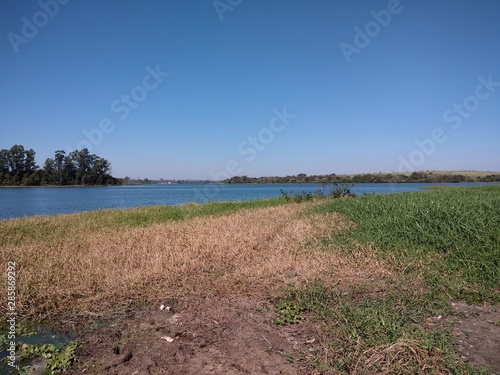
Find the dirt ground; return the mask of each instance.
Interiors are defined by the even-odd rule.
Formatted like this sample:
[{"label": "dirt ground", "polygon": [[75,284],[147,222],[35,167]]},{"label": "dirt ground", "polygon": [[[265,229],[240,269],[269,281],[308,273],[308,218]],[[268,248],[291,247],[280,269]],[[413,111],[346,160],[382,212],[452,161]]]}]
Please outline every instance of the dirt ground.
[{"label": "dirt ground", "polygon": [[130,312],[114,318],[100,327],[88,330],[83,337],[82,360],[72,373],[77,374],[132,374],[136,375],[155,374],[281,374],[289,375],[314,373],[295,364],[293,355],[307,348],[307,343],[314,339],[307,331],[307,324],[279,328],[274,322],[274,311],[269,302],[240,297],[226,298],[213,298],[189,302],[165,303],[170,309],[160,310],[159,306],[154,310]]},{"label": "dirt ground", "polygon": [[[97,320],[94,328],[90,328],[80,337],[84,345],[81,354],[81,361],[71,373],[76,374],[127,374],[134,375],[157,374],[286,374],[321,374],[306,363],[296,361],[300,353],[305,354],[315,339],[313,326],[307,322],[292,326],[280,327],[274,323],[274,308],[268,301],[261,301],[248,297],[212,297],[187,301],[165,301],[163,311],[158,305],[153,309],[132,310]],[[500,313],[498,308],[487,305],[478,307],[455,302],[453,316],[446,317],[439,323],[450,325],[457,340],[460,353],[472,362],[487,368],[495,374],[500,374]]]},{"label": "dirt ground", "polygon": [[457,336],[460,353],[466,357],[471,361],[489,369],[496,374],[500,374],[500,308],[497,306],[483,305],[485,306],[473,306],[462,303],[454,303],[453,308],[460,318],[456,320],[453,326],[453,333]]}]

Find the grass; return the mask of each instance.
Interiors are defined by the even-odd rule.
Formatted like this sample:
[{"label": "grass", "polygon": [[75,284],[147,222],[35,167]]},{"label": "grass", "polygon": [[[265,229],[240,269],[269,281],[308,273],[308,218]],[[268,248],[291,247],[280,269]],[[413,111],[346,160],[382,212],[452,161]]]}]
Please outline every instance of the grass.
[{"label": "grass", "polygon": [[171,221],[181,221],[197,217],[226,215],[244,209],[276,206],[287,202],[282,197],[250,201],[230,202],[214,202],[202,204],[188,204],[176,206],[151,206],[120,210],[99,210],[65,215],[49,216],[39,216],[8,220],[0,220],[0,247],[9,244],[25,244],[29,242],[52,241],[56,238],[63,238],[77,234],[89,234],[104,228],[117,229],[128,227],[145,227],[155,224]]},{"label": "grass", "polygon": [[319,339],[299,359],[326,374],[335,373],[357,374],[362,373],[433,373],[479,374],[488,372],[468,363],[457,353],[456,343],[447,324],[439,324],[439,317],[451,315],[451,301],[464,300],[470,302],[499,304],[500,242],[500,187],[492,186],[397,194],[385,196],[371,195],[352,199],[332,201],[313,207],[311,213],[339,214],[354,224],[323,242],[324,250],[344,257],[356,247],[376,249],[375,258],[390,263],[393,271],[381,294],[359,288],[347,293],[338,288],[324,285],[321,281],[309,288],[291,287],[280,304],[292,306],[302,314],[306,313],[321,326],[317,333]]},{"label": "grass", "polygon": [[451,189],[455,188],[455,186],[443,185],[434,185],[432,186],[423,186],[422,189],[438,190],[442,190]]},{"label": "grass", "polygon": [[[300,275],[297,281],[313,279],[317,271],[338,267],[342,269],[342,260],[332,255],[325,258],[324,253],[313,246],[323,237],[330,235],[335,228],[341,229],[344,224],[337,215],[303,216],[302,212],[307,205],[284,204],[284,199],[262,201],[183,206],[178,208],[155,207],[117,212],[108,211],[50,217],[11,220],[0,222],[0,230],[3,235],[0,257],[3,264],[13,259],[17,266],[17,293],[16,306],[20,315],[27,319],[48,319],[75,314],[91,314],[138,302],[155,302],[165,298],[195,295],[242,293],[267,297],[295,275]],[[0,284],[0,292],[6,293],[6,284]],[[143,219],[150,212],[151,218]]]},{"label": "grass", "polygon": [[298,360],[320,371],[324,374],[419,373],[440,374],[444,373],[465,374],[481,374],[486,372],[467,363],[456,351],[453,338],[446,328],[428,328],[425,323],[432,312],[422,307],[419,300],[403,295],[390,294],[381,299],[368,296],[359,297],[318,283],[309,289],[290,289],[286,301],[297,310],[308,312],[317,325],[316,338]]},{"label": "grass", "polygon": [[[442,373],[473,374],[482,372],[468,363],[456,352],[455,342],[447,326],[438,324],[437,317],[451,315],[451,301],[463,300],[473,303],[499,304],[500,253],[500,186],[428,190],[424,192],[386,195],[370,195],[345,199],[322,199],[295,204],[281,198],[248,202],[216,203],[170,207],[152,207],[118,211],[109,210],[51,217],[39,217],[0,221],[0,262],[15,260],[18,268],[17,302],[20,318],[27,320],[49,320],[107,312],[140,303],[162,301],[166,298],[214,295],[244,295],[276,301],[276,322],[281,325],[310,324],[317,338],[297,360],[320,373]],[[7,286],[3,282],[0,292],[5,295]]]},{"label": "grass", "polygon": [[457,188],[447,190],[397,194],[385,196],[375,195],[364,196],[353,200],[334,201],[317,207],[314,211],[328,213],[337,213],[356,223],[356,227],[331,240],[337,243],[370,243],[380,250],[382,256],[392,259],[402,267],[423,264],[428,268],[426,275],[429,286],[442,293],[448,294],[454,298],[477,302],[487,301],[494,303],[499,303],[500,256],[500,186]]}]

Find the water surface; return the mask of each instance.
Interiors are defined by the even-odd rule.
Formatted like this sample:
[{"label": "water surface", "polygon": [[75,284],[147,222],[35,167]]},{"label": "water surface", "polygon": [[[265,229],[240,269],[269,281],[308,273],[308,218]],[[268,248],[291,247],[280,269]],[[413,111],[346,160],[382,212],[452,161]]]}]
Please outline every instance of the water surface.
[{"label": "water surface", "polygon": [[[0,219],[4,219],[37,215],[50,215],[104,209],[121,209],[141,206],[162,205],[177,205],[192,202],[251,200],[261,198],[280,196],[282,190],[287,192],[298,193],[304,190],[312,193],[323,186],[319,184],[233,184],[229,185],[221,184],[164,184],[158,185],[87,187],[36,187],[14,188],[0,188]],[[426,186],[437,185],[432,183],[420,184],[404,183],[400,184],[377,183],[373,184],[355,184],[352,191],[357,194],[366,194],[373,193],[384,194],[400,192],[417,191]],[[462,186],[485,185],[489,183],[471,183],[443,184],[438,185]]]}]

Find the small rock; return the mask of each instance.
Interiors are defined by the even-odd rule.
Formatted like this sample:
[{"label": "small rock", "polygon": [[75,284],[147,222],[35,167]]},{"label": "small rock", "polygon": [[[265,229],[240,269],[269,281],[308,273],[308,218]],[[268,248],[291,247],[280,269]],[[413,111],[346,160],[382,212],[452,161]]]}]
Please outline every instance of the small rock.
[{"label": "small rock", "polygon": [[167,341],[168,342],[173,342],[174,340],[175,339],[169,336],[162,336],[161,339],[163,339]]},{"label": "small rock", "polygon": [[161,306],[160,304],[160,310],[166,310],[167,312],[170,311],[171,307],[170,306],[166,306],[162,304]]}]

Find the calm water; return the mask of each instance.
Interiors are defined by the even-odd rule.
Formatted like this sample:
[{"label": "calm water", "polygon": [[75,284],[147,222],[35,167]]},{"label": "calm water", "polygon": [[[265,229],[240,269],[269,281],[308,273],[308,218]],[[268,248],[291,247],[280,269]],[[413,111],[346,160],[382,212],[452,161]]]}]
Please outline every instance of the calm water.
[{"label": "calm water", "polygon": [[[260,198],[272,197],[281,195],[281,189],[290,192],[298,193],[304,190],[313,192],[322,186],[318,184],[274,184],[256,185],[244,184],[226,185],[210,184],[206,185],[200,184],[180,185],[182,184],[166,185],[90,187],[37,187],[15,188],[0,188],[0,219],[39,215],[47,215],[113,208],[128,208],[140,206],[161,205],[175,205],[192,202],[250,200]],[[424,186],[437,184],[356,184],[352,191],[357,194],[372,193],[385,194],[399,192],[418,191]],[[464,184],[448,184],[454,186],[487,185],[485,184],[462,183]]]}]

